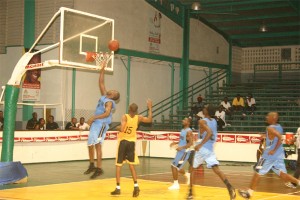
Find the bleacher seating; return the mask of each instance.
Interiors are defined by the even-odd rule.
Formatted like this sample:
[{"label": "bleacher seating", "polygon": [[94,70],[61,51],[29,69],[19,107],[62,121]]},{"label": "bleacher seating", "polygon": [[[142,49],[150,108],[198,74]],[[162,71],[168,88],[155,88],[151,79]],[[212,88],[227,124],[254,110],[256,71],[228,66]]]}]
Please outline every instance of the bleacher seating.
[{"label": "bleacher seating", "polygon": [[[226,95],[231,103],[234,97],[239,94],[245,98],[248,93],[252,93],[257,105],[257,109],[253,116],[248,115],[242,119],[242,112],[235,112],[230,120],[227,116],[226,122],[232,126],[227,126],[223,131],[233,131],[237,132],[242,131],[264,132],[266,127],[265,118],[266,114],[271,111],[279,112],[280,118],[280,122],[286,132],[295,132],[300,125],[300,81],[281,82],[277,82],[269,82],[251,83],[219,87],[205,97],[205,102],[218,106]],[[187,116],[193,103],[191,101],[191,106],[183,110],[177,110],[177,112],[162,119],[160,123],[154,123],[153,129],[164,130],[176,130],[180,129],[182,119]]]}]

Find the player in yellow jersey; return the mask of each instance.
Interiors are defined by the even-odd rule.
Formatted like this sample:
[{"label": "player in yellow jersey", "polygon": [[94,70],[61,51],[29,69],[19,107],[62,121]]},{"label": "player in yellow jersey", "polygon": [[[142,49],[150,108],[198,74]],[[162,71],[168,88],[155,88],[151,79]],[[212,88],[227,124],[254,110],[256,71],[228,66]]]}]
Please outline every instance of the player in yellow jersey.
[{"label": "player in yellow jersey", "polygon": [[138,107],[137,104],[133,103],[129,106],[129,114],[122,115],[120,130],[118,137],[118,148],[116,160],[116,189],[110,195],[120,195],[121,191],[120,182],[121,170],[122,164],[128,162],[129,166],[134,182],[134,186],[133,197],[138,197],[140,190],[137,181],[137,175],[134,166],[135,165],[139,164],[139,161],[135,151],[136,131],[140,122],[147,123],[152,123],[152,101],[147,99],[148,115],[149,116],[145,117],[137,114]]}]

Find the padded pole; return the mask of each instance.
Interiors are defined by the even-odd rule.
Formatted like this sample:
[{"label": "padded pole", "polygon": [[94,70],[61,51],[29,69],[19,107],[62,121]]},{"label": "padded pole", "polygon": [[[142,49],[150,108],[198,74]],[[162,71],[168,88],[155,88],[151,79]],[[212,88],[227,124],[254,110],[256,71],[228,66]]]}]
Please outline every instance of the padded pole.
[{"label": "padded pole", "polygon": [[5,99],[4,116],[5,118],[4,123],[3,138],[2,147],[1,158],[1,162],[8,162],[13,161],[14,138],[15,125],[17,108],[17,104],[19,93],[19,88],[15,86],[10,85],[6,85],[5,92]]}]

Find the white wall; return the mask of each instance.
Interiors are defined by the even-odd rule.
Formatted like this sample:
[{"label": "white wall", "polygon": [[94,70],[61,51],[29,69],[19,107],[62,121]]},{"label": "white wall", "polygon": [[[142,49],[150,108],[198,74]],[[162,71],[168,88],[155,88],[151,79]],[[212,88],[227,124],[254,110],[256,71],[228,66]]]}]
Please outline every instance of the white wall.
[{"label": "white wall", "polygon": [[202,23],[198,20],[194,19],[190,19],[190,59],[195,60],[207,61],[208,62],[223,64],[228,64],[229,62],[229,49],[228,42],[219,34]]}]

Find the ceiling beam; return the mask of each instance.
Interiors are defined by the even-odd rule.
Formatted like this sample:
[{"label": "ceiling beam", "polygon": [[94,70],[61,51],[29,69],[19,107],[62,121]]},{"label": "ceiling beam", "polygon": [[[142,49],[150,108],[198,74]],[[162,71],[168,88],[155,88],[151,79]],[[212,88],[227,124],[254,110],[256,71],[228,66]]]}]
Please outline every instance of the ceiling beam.
[{"label": "ceiling beam", "polygon": [[[158,3],[159,1],[156,2],[152,0],[146,0],[147,4],[148,3],[156,9],[166,16],[181,27],[182,27],[182,23],[181,16],[180,14],[177,15],[176,13],[171,11],[171,9],[168,9]],[[184,8],[179,8],[182,9]]]},{"label": "ceiling beam", "polygon": [[228,12],[246,11],[257,10],[267,9],[278,8],[288,7],[290,6],[285,3],[287,2],[275,2],[271,4],[264,4],[262,5],[258,4],[249,6],[241,7],[225,7],[209,9],[209,7],[207,10],[205,6],[203,6],[203,10],[211,11]]},{"label": "ceiling beam", "polygon": [[[274,28],[290,26],[300,26],[300,21],[295,21],[297,22],[291,22],[273,23],[268,23],[266,24],[267,28]],[[238,25],[238,30],[243,30],[258,29],[261,25],[262,24],[258,24],[256,25]],[[230,25],[232,26],[226,25],[218,25],[218,28],[223,31],[236,30],[237,30],[237,26],[235,25]]]},{"label": "ceiling beam", "polygon": [[275,40],[277,41],[270,41],[254,42],[250,41],[246,42],[240,42],[240,47],[249,47],[266,46],[281,46],[296,45],[300,45],[300,41],[295,40],[291,40],[281,41]]},{"label": "ceiling beam", "polygon": [[208,8],[213,7],[232,6],[249,5],[261,4],[266,3],[274,3],[274,0],[251,0],[235,1],[228,1],[217,3],[211,3],[209,0],[205,2],[203,1],[201,2],[203,6],[204,7]]},{"label": "ceiling beam", "polygon": [[216,26],[211,23],[210,23],[205,19],[200,16],[195,15],[191,15],[191,18],[197,19],[201,22],[205,24],[207,26],[221,35],[228,41],[229,37],[226,33],[217,28]]},{"label": "ceiling beam", "polygon": [[249,34],[241,34],[231,35],[230,38],[233,39],[250,39],[267,38],[274,38],[274,39],[278,37],[292,37],[290,36],[300,37],[300,31],[292,31],[290,32],[286,32],[270,33],[264,32],[266,33]]},{"label": "ceiling beam", "polygon": [[280,13],[264,15],[245,16],[236,17],[226,18],[213,19],[209,20],[208,21],[212,23],[225,22],[231,22],[242,21],[255,20],[272,19],[288,17],[292,17],[299,16],[295,13],[291,13],[290,12],[286,13]]}]

